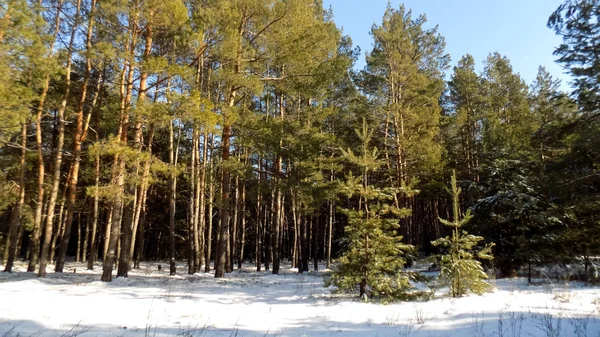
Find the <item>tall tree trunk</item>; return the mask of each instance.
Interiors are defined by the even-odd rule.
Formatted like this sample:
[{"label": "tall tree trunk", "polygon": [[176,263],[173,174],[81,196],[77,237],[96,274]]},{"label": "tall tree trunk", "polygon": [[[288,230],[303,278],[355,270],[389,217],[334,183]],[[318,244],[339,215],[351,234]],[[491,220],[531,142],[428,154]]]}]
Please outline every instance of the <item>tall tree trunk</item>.
[{"label": "tall tree trunk", "polygon": [[245,217],[246,209],[246,184],[244,183],[242,184],[241,199],[241,210],[240,215],[241,219],[240,224],[240,240],[239,244],[238,263],[238,269],[242,270],[242,266],[244,259],[244,251],[246,236],[246,215]]},{"label": "tall tree trunk", "polygon": [[195,230],[198,226],[195,224],[196,218],[196,210],[195,206],[196,194],[196,157],[198,153],[199,133],[195,126],[192,132],[192,148],[190,162],[190,191],[188,208],[189,206],[188,234],[187,238],[188,246],[188,274],[193,275],[196,269],[195,262],[195,252],[197,248],[194,237],[196,236]]},{"label": "tall tree trunk", "polygon": [[[127,277],[130,266],[132,260],[131,251],[132,242],[135,224],[135,211],[136,199],[139,198],[138,191],[133,183],[127,182],[125,188],[125,192],[127,196],[134,196],[132,201],[130,197],[124,206],[121,238],[120,243],[119,263],[117,273],[117,277]],[[148,60],[151,52],[153,41],[153,31],[152,20],[154,13],[151,8],[148,14],[148,21],[145,27],[145,45],[142,57],[142,61]],[[137,153],[141,153],[142,143],[142,117],[136,112],[135,117],[133,139],[133,148]],[[145,101],[147,96],[147,80],[149,75],[147,71],[142,71],[140,75],[138,102],[141,106]],[[135,52],[137,36],[138,13],[133,21],[133,29],[134,33],[131,44],[130,79],[135,57]],[[137,176],[137,167],[134,172]],[[129,81],[129,87],[133,83]],[[131,97],[131,91],[129,91],[129,97]]]},{"label": "tall tree trunk", "polygon": [[39,259],[39,254],[41,242],[42,226],[42,218],[45,192],[44,187],[45,169],[43,153],[42,124],[42,119],[45,101],[49,87],[49,76],[47,74],[37,107],[35,124],[36,132],[36,150],[38,165],[37,169],[38,173],[37,186],[38,196],[35,210],[34,225],[31,241],[31,248],[30,259],[27,270],[29,272],[34,272]]},{"label": "tall tree trunk", "polygon": [[[136,245],[137,233],[143,233],[143,228],[139,230],[139,223],[146,205],[151,163],[152,151],[155,128],[153,122],[150,126],[148,133],[148,141],[146,149],[148,155],[148,159],[144,161],[143,168],[142,178],[138,194],[133,223],[131,244],[130,251],[130,257],[134,257],[134,250]],[[142,242],[141,240],[138,245],[138,249],[143,249]],[[136,261],[139,266],[139,260]]]},{"label": "tall tree trunk", "polygon": [[[58,124],[58,136],[54,164],[54,170],[52,180],[52,188],[50,194],[50,200],[48,206],[45,230],[45,239],[43,243],[40,261],[40,265],[38,275],[40,277],[45,277],[50,247],[50,243],[53,229],[53,224],[55,212],[56,201],[58,196],[61,172],[62,159],[64,142],[64,128],[65,130],[64,116],[68,100],[70,95],[71,83],[71,77],[72,57],[76,34],[79,22],[81,0],[77,0],[77,5],[75,19],[72,27],[67,53],[67,63],[65,69],[65,89],[60,106],[57,112]],[[63,4],[60,1],[59,6]]]},{"label": "tall tree trunk", "polygon": [[[193,234],[194,246],[193,256],[194,262],[194,268],[193,272],[196,273],[200,271],[202,265],[204,229],[205,220],[204,222],[203,219],[205,217],[204,202],[205,187],[204,183],[205,167],[203,167],[205,160],[205,156],[200,157],[200,132],[198,129],[197,142],[196,165],[197,167],[195,171],[196,175],[195,180],[196,184],[195,188],[194,205],[195,212],[194,213],[194,236]],[[204,154],[206,143],[204,141],[202,151]]]},{"label": "tall tree trunk", "polygon": [[291,268],[298,268],[298,253],[299,249],[298,245],[299,233],[299,226],[298,213],[296,210],[296,196],[294,191],[291,191],[291,208],[293,224],[293,240],[291,256]]},{"label": "tall tree trunk", "polygon": [[[94,161],[94,192],[93,207],[92,224],[90,242],[90,253],[87,260],[87,270],[93,270],[93,266],[98,252],[98,243],[97,236],[99,212],[99,200],[100,164],[100,153],[99,151],[95,154]],[[95,95],[92,104],[92,109],[89,111],[93,112],[102,86],[104,76],[100,73],[98,80]],[[98,110],[95,118],[96,120],[96,127],[99,128],[100,122],[100,110]],[[99,136],[96,132],[96,141],[98,141]]]},{"label": "tall tree trunk", "polygon": [[[220,215],[219,236],[217,261],[215,271],[215,277],[220,278],[224,277],[227,254],[227,247],[229,240],[229,209],[230,205],[229,200],[230,176],[230,169],[225,165],[222,166],[221,191],[221,206]],[[221,144],[222,150],[222,155],[221,159],[224,164],[229,159],[231,130],[231,126],[225,125],[223,128],[222,140]],[[233,107],[235,96],[234,94],[230,99],[229,107]]]},{"label": "tall tree trunk", "polygon": [[[330,270],[331,264],[332,239],[333,233],[333,229],[335,217],[334,208],[335,210],[333,201],[329,201],[329,217],[328,228],[327,243],[326,264],[326,268]],[[333,170],[331,170],[330,173],[330,182],[334,182],[334,177]]]},{"label": "tall tree trunk", "polygon": [[[112,222],[109,239],[108,237],[108,248],[103,265],[103,273],[101,279],[104,282],[112,282],[112,271],[116,260],[117,248],[119,237],[122,218],[122,211],[123,207],[122,196],[122,190],[117,192],[118,193],[113,204],[112,211]],[[123,166],[116,168],[122,173],[118,175],[117,186],[123,186],[124,183],[124,163],[121,159],[120,164]]]},{"label": "tall tree trunk", "polygon": [[67,178],[67,182],[64,187],[64,191],[60,202],[58,216],[58,222],[56,225],[56,234],[53,236],[50,249],[50,255],[49,260],[52,264],[55,260],[55,256],[58,248],[57,242],[62,241],[61,239],[64,233],[66,220],[65,214],[65,210],[66,196],[69,186],[70,178],[70,173]]},{"label": "tall tree trunk", "polygon": [[[199,223],[199,227],[197,230],[197,234],[202,233],[200,238],[194,237],[195,241],[198,241],[198,249],[195,257],[197,268],[196,272],[200,270],[202,263],[202,256],[204,256],[204,248],[207,243],[207,240],[205,240],[206,226],[207,221],[206,216],[206,200],[205,196],[206,182],[206,173],[208,150],[208,131],[206,128],[203,135],[202,156],[202,164],[199,171],[200,177],[199,175],[198,182],[199,186],[197,189],[197,204],[198,202],[197,212]],[[210,256],[207,255],[205,259],[205,269],[209,270]]]},{"label": "tall tree trunk", "polygon": [[136,254],[134,265],[134,268],[139,268],[139,264],[141,260],[145,257],[145,248],[146,250],[145,243],[146,243],[145,236],[145,222],[146,206],[146,202],[144,198],[142,205],[141,204],[142,210],[142,214],[139,220],[138,235],[138,248]]},{"label": "tall tree trunk", "polygon": [[170,275],[176,275],[175,246],[175,230],[176,184],[177,174],[176,176],[177,164],[177,158],[174,147],[174,140],[173,121],[170,121],[169,126],[169,162],[171,171],[169,181],[169,251],[170,271]]},{"label": "tall tree trunk", "polygon": [[4,272],[12,272],[13,265],[18,253],[19,239],[19,233],[21,229],[21,223],[20,219],[21,215],[21,211],[25,201],[25,177],[26,161],[27,147],[26,149],[27,141],[27,126],[28,122],[23,122],[21,129],[21,154],[19,162],[19,197],[12,209],[11,216],[9,236],[9,249]]},{"label": "tall tree trunk", "polygon": [[77,215],[77,239],[76,258],[76,263],[80,263],[81,245],[81,215],[80,211]]},{"label": "tall tree trunk", "polygon": [[210,180],[209,192],[208,209],[208,213],[206,219],[207,223],[206,242],[205,248],[206,248],[205,255],[206,253],[205,272],[210,272],[211,251],[213,238],[213,217],[214,193],[214,176],[213,172],[214,156],[214,134],[211,138],[210,151],[210,159],[208,176]]},{"label": "tall tree trunk", "polygon": [[229,261],[227,271],[229,273],[233,271],[234,261],[236,253],[237,247],[237,238],[238,232],[237,234],[238,229],[237,225],[238,223],[239,203],[240,193],[239,184],[240,180],[239,179],[239,175],[236,175],[235,180],[234,208],[234,212],[233,217],[231,222],[230,251],[228,261]]},{"label": "tall tree trunk", "polygon": [[[230,168],[226,165],[229,157],[230,149],[231,127],[231,121],[225,116],[223,126],[221,140],[222,153],[221,160],[225,165],[222,165],[221,184],[221,205],[219,233],[218,254],[215,272],[215,278],[224,278],[227,245],[229,242],[229,213],[230,203],[229,199],[230,177]],[[233,74],[239,74],[241,70],[241,61],[243,49],[242,42],[246,24],[249,17],[245,12],[241,19],[238,30],[238,41],[236,53],[236,61],[233,67]],[[228,100],[228,106],[230,109],[234,107],[236,103],[235,101],[239,88],[236,84],[229,87]]]},{"label": "tall tree trunk", "polygon": [[89,212],[86,216],[85,226],[84,237],[82,248],[81,261],[82,262],[87,260],[89,243],[89,239],[91,230],[91,218]]},{"label": "tall tree trunk", "polygon": [[[122,155],[116,153],[113,163],[113,175],[116,187],[116,191],[113,202],[112,217],[112,222],[110,230],[110,236],[107,238],[108,242],[106,256],[103,265],[103,273],[100,281],[107,282],[112,281],[112,273],[117,257],[117,251],[123,218],[125,183],[126,170],[125,159]],[[121,98],[120,109],[121,114],[120,118],[119,129],[117,135],[118,143],[122,146],[127,146],[128,131],[130,120],[129,115],[129,111],[133,89],[133,85],[135,56],[135,48],[137,37],[137,14],[132,14],[134,17],[130,26],[131,33],[131,42],[126,51],[129,52],[128,60],[123,64],[123,68],[121,73],[120,94]],[[128,69],[126,80],[125,76],[126,69]]]},{"label": "tall tree trunk", "polygon": [[265,207],[265,215],[266,223],[264,227],[265,229],[265,244],[266,244],[264,264],[266,272],[270,270],[270,265],[273,260],[273,241],[274,220],[273,211],[275,203],[275,189],[272,189],[271,192],[270,203],[270,207]]},{"label": "tall tree trunk", "polygon": [[[76,195],[79,173],[81,157],[81,145],[83,141],[84,128],[83,123],[83,115],[84,105],[87,95],[87,89],[92,69],[91,58],[86,55],[86,68],[82,85],[82,90],[76,111],[76,130],[74,136],[74,146],[73,153],[74,157],[71,182],[69,188],[67,203],[67,214],[66,218],[65,231],[62,237],[60,248],[55,268],[55,272],[63,272],[64,265],[70,237],[75,207]],[[91,40],[93,31],[95,11],[96,11],[95,0],[92,0],[90,15],[87,31],[87,39],[86,46],[88,54],[91,50],[92,44]],[[77,0],[77,8],[75,24],[77,24],[81,5],[81,0]]]},{"label": "tall tree trunk", "polygon": [[[281,174],[282,166],[282,156],[281,154],[283,142],[280,138],[279,147],[276,160],[275,161],[275,187],[276,191],[275,193],[274,210],[275,212],[272,219],[273,229],[272,237],[273,255],[273,274],[278,274],[280,267],[280,253],[281,249],[280,244],[280,237],[282,224],[281,219],[281,211],[282,205],[281,201],[282,197],[281,189],[279,186],[282,173]],[[284,99],[283,94],[279,94],[279,116],[282,124],[284,120]]]},{"label": "tall tree trunk", "polygon": [[318,271],[318,255],[319,249],[318,245],[320,233],[320,216],[318,213],[314,218],[314,220],[312,224],[311,237],[312,235],[312,247],[313,263],[314,271]]},{"label": "tall tree trunk", "polygon": [[[45,166],[43,152],[42,120],[46,99],[50,84],[50,74],[46,73],[41,93],[36,111],[36,148],[38,163],[38,196],[36,206],[34,222],[34,228],[32,236],[32,242],[30,259],[27,271],[34,272],[40,256],[41,237],[43,229],[42,228],[44,215],[43,211],[45,195],[44,183],[45,175]],[[52,37],[49,44],[53,46],[59,32],[61,19],[60,14],[62,6],[63,0],[58,0]]]},{"label": "tall tree trunk", "polygon": [[308,227],[307,216],[301,214],[300,227],[301,237],[300,242],[301,252],[299,270],[300,273],[304,272],[308,272],[309,266],[308,262],[309,260],[309,252],[308,231]]},{"label": "tall tree trunk", "polygon": [[262,166],[262,157],[259,156],[258,161],[258,179],[257,186],[258,184],[257,193],[256,218],[255,239],[255,256],[256,268],[259,273],[261,270],[261,263],[262,241],[262,228],[261,205],[262,197],[261,193],[262,173],[261,174]]},{"label": "tall tree trunk", "polygon": [[104,240],[102,256],[103,263],[103,265],[106,260],[110,243],[110,238],[112,231],[113,213],[114,203],[110,203],[112,204],[108,207],[106,214],[106,223],[104,235]]}]

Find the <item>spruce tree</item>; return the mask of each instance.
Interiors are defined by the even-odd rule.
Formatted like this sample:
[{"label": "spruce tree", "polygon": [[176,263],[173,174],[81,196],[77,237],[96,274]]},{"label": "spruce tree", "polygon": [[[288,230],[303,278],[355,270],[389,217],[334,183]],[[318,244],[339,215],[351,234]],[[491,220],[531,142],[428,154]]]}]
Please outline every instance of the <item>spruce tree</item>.
[{"label": "spruce tree", "polygon": [[600,32],[600,2],[585,0],[565,0],[549,18],[548,26],[563,38],[563,42],[554,52],[558,60],[574,79],[572,85],[575,89],[572,95],[577,103],[576,113],[562,123],[556,123],[556,127],[546,134],[560,154],[553,161],[553,167],[549,166],[556,188],[553,195],[561,205],[568,225],[562,247],[568,249],[572,257],[583,257],[586,261],[586,270],[589,264],[588,258],[600,252],[598,241],[599,234],[598,217],[600,210],[600,174],[598,169],[600,165],[600,140],[598,136],[600,129],[600,40],[597,36]]},{"label": "spruce tree", "polygon": [[357,209],[343,209],[342,213],[348,217],[348,224],[345,229],[348,247],[339,260],[339,264],[332,277],[332,282],[341,290],[352,291],[359,285],[361,299],[371,295],[387,300],[402,298],[411,287],[408,274],[402,271],[406,261],[403,255],[414,247],[401,242],[402,236],[398,235],[399,219],[410,215],[410,210],[392,205],[393,198],[401,189],[386,187],[384,188],[371,184],[371,173],[379,168],[382,164],[378,149],[369,145],[374,131],[369,129],[364,118],[363,125],[356,133],[362,144],[360,152],[356,154],[350,149],[342,151],[344,159],[356,167],[361,174],[355,177],[351,170],[346,177],[346,181],[342,183],[341,190],[349,197],[358,197],[358,205]]},{"label": "spruce tree", "polygon": [[439,218],[440,222],[452,229],[452,235],[433,241],[432,244],[444,249],[446,253],[441,256],[441,271],[440,276],[448,286],[453,297],[459,297],[467,293],[471,292],[479,294],[484,292],[489,288],[489,284],[484,280],[488,278],[481,264],[476,258],[483,259],[492,259],[491,250],[493,244],[488,244],[482,248],[476,247],[484,238],[480,236],[471,235],[460,228],[466,224],[471,220],[472,216],[469,209],[465,214],[461,215],[460,211],[459,200],[461,189],[457,186],[456,175],[454,170],[451,179],[451,190],[447,191],[452,195],[453,201],[453,220],[451,221]]}]

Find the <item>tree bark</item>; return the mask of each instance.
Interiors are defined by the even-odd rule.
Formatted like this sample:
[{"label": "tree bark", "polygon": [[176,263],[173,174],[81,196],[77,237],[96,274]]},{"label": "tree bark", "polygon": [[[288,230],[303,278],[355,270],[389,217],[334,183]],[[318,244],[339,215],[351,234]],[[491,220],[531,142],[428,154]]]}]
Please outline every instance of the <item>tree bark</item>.
[{"label": "tree bark", "polygon": [[[155,128],[154,124],[151,124],[148,133],[148,141],[146,151],[148,154],[148,159],[144,161],[141,184],[139,189],[134,218],[133,223],[132,235],[130,251],[130,257],[133,257],[137,238],[137,233],[143,233],[143,228],[139,230],[139,223],[146,205],[148,188],[148,182],[150,174],[150,167],[152,155],[152,151]],[[138,249],[143,249],[141,242],[138,245]],[[140,260],[136,260],[138,266]]]},{"label": "tree bark", "polygon": [[[71,34],[68,47],[67,56],[67,63],[65,69],[65,91],[62,98],[61,104],[57,112],[58,126],[58,136],[54,164],[54,170],[52,180],[52,188],[50,194],[50,198],[48,206],[45,230],[45,239],[43,243],[38,274],[39,277],[45,277],[47,264],[50,253],[50,242],[52,236],[56,202],[58,196],[60,180],[64,141],[64,128],[65,130],[64,115],[68,99],[69,99],[71,86],[71,77],[72,57],[77,27],[79,19],[81,0],[77,0],[77,4],[75,21],[71,29]],[[59,6],[63,5],[61,0]]]},{"label": "tree bark", "polygon": [[27,122],[23,122],[21,129],[21,154],[19,162],[19,196],[17,201],[13,207],[11,214],[11,218],[9,234],[9,249],[4,272],[12,272],[13,265],[18,253],[19,234],[21,227],[21,223],[20,219],[21,215],[21,211],[25,201],[25,182],[26,156],[27,148],[26,150],[27,130]]},{"label": "tree bark", "polygon": [[103,246],[102,259],[105,263],[108,252],[110,242],[110,238],[112,231],[113,214],[114,202],[108,207],[106,214],[106,223],[104,235],[104,242]]},{"label": "tree bark", "polygon": [[[116,153],[113,163],[113,176],[115,181],[116,191],[113,202],[112,217],[112,222],[110,230],[110,236],[107,238],[108,242],[106,256],[103,265],[103,273],[100,281],[107,282],[112,282],[112,273],[117,256],[117,251],[123,218],[125,183],[126,170],[125,159],[122,155]],[[121,73],[120,94],[121,98],[120,109],[121,113],[119,127],[117,135],[118,142],[120,146],[127,146],[128,130],[130,121],[129,116],[129,111],[133,87],[135,52],[135,42],[137,38],[137,15],[134,15],[135,18],[131,24],[131,42],[127,49],[129,56],[127,62],[123,64],[123,68]],[[125,77],[126,68],[128,70],[127,79]]]},{"label": "tree bark", "polygon": [[255,225],[256,223],[255,234],[255,256],[256,268],[257,272],[261,272],[261,263],[262,241],[262,228],[261,205],[262,197],[261,193],[262,173],[262,157],[259,156],[258,161],[258,169],[259,167],[258,179],[257,186],[258,184],[257,193],[256,218]]},{"label": "tree bark", "polygon": [[[117,277],[127,277],[132,259],[131,249],[135,224],[135,211],[136,199],[140,197],[138,194],[138,190],[133,183],[127,182],[125,188],[125,194],[128,196],[134,196],[133,200],[128,199],[126,204],[124,204],[122,231],[120,245],[119,261],[117,273]],[[152,20],[154,13],[150,8],[148,15],[148,21],[145,26],[145,43],[142,61],[147,60],[151,52],[153,41],[153,33]],[[133,140],[133,148],[140,154],[142,146],[142,117],[136,113],[135,118]],[[135,14],[133,22],[133,35],[131,44],[130,79],[132,79],[132,71],[134,67],[135,57],[136,42],[138,35],[137,27],[139,14]],[[147,80],[149,75],[147,71],[142,71],[140,75],[139,90],[139,94],[137,100],[139,104],[143,104],[147,96]],[[128,91],[129,98],[128,103],[131,99],[131,90]],[[128,86],[132,86],[132,81],[130,80]],[[137,167],[134,172],[137,176]]]},{"label": "tree bark", "polygon": [[208,213],[206,218],[207,224],[206,244],[205,246],[206,250],[205,252],[206,256],[205,269],[205,273],[210,271],[211,252],[213,237],[213,217],[214,191],[214,176],[213,172],[214,144],[214,134],[211,138],[210,151],[210,159],[208,176],[210,180],[209,192],[208,209]]},{"label": "tree bark", "polygon": [[[97,236],[99,212],[99,199],[100,159],[100,152],[95,153],[94,166],[94,188],[93,211],[91,228],[90,247],[90,253],[87,260],[87,270],[93,270],[93,266],[98,252],[98,243]],[[95,96],[92,105],[92,113],[96,104],[101,88],[102,83],[104,77],[101,73],[98,79]],[[99,128],[100,122],[99,113],[99,109],[96,115],[96,127]],[[97,132],[96,137],[96,141],[98,141],[99,136]]]},{"label": "tree bark", "polygon": [[[87,89],[92,69],[91,58],[86,55],[86,68],[82,85],[82,90],[76,111],[76,130],[74,136],[74,146],[73,153],[74,157],[71,181],[69,185],[67,204],[67,212],[64,235],[62,237],[56,265],[55,272],[63,272],[66,255],[69,243],[72,225],[75,209],[76,195],[81,158],[81,145],[84,140],[83,119],[83,113],[84,105],[87,95]],[[88,54],[91,49],[91,42],[94,24],[95,8],[95,0],[92,0],[91,5],[90,17],[87,30],[87,40],[86,45]],[[75,24],[77,26],[81,5],[81,0],[77,0],[77,4]]]},{"label": "tree bark", "polygon": [[89,239],[91,230],[91,218],[89,212],[86,216],[85,226],[85,230],[84,232],[81,259],[80,261],[82,262],[87,260],[89,243]]},{"label": "tree bark", "polygon": [[198,210],[199,228],[197,232],[202,233],[200,238],[194,238],[199,241],[199,246],[195,256],[196,264],[198,269],[195,271],[199,271],[202,265],[202,260],[204,259],[205,267],[205,271],[209,272],[210,258],[209,254],[206,254],[206,258],[204,258],[204,249],[207,244],[207,236],[203,233],[206,233],[206,226],[207,222],[206,211],[206,199],[205,195],[206,185],[206,176],[208,156],[208,130],[205,129],[203,136],[202,155],[202,164],[200,168],[200,176],[198,180],[199,186],[197,190],[198,197],[196,198],[199,205],[197,208]]},{"label": "tree bark", "polygon": [[246,211],[246,184],[242,184],[241,201],[241,213],[240,215],[241,219],[240,224],[240,238],[238,258],[238,269],[241,270],[243,265],[244,257],[244,251],[246,236],[246,219],[245,215]]},{"label": "tree bark", "polygon": [[78,213],[77,216],[77,238],[76,257],[76,263],[80,263],[81,245],[81,213]]},{"label": "tree bark", "polygon": [[[280,267],[280,253],[281,249],[280,244],[280,239],[282,223],[281,219],[282,197],[281,189],[279,186],[281,177],[282,163],[282,156],[281,154],[283,143],[282,139],[280,139],[278,153],[275,162],[275,185],[276,193],[275,191],[274,212],[272,221],[273,227],[272,239],[273,253],[273,274],[278,274]],[[282,123],[284,122],[284,99],[283,94],[279,94],[279,116]]]},{"label": "tree bark", "polygon": [[37,186],[38,193],[34,221],[34,227],[31,240],[31,248],[30,259],[27,270],[29,272],[34,272],[39,259],[39,255],[41,242],[40,243],[42,232],[42,219],[44,200],[45,188],[44,190],[45,169],[43,153],[42,125],[42,119],[45,102],[49,86],[49,75],[46,75],[46,77],[40,98],[37,106],[35,127],[36,129],[36,150],[38,165],[37,169],[38,173]]},{"label": "tree bark", "polygon": [[[224,277],[227,255],[227,247],[229,239],[229,206],[230,172],[228,166],[224,165],[222,167],[221,192],[221,203],[219,232],[218,253],[215,271],[215,277],[220,278]],[[231,126],[225,125],[223,128],[222,141],[221,145],[222,149],[222,162],[226,163],[229,158],[229,152],[231,132]],[[232,107],[235,99],[235,95],[232,95],[229,106]]]},{"label": "tree bark", "polygon": [[195,262],[195,252],[197,249],[195,238],[197,235],[194,229],[197,229],[196,218],[196,210],[195,206],[196,194],[196,157],[198,153],[199,133],[195,126],[192,132],[192,148],[190,162],[190,182],[189,186],[190,190],[189,199],[189,204],[188,234],[187,238],[188,246],[188,274],[193,275],[196,269]]},{"label": "tree bark", "polygon": [[[36,111],[36,148],[38,163],[38,196],[36,206],[34,222],[34,228],[32,236],[32,242],[30,259],[27,271],[34,272],[40,256],[40,251],[43,221],[44,215],[43,210],[44,206],[45,192],[44,184],[45,176],[45,166],[43,152],[42,121],[45,103],[50,84],[50,74],[46,73],[41,93]],[[53,45],[59,32],[61,19],[60,16],[63,0],[59,0],[57,4],[57,9],[55,17],[53,33],[49,45]]]},{"label": "tree bark", "polygon": [[174,147],[174,140],[173,121],[170,121],[169,126],[169,162],[171,166],[171,169],[169,181],[169,250],[170,272],[171,276],[176,274],[175,235],[175,228],[176,186],[177,176],[176,172],[177,168],[177,159],[176,150]]},{"label": "tree bark", "polygon": [[239,179],[239,175],[236,175],[235,180],[234,212],[232,221],[230,241],[230,255],[228,260],[229,262],[227,270],[229,273],[233,271],[234,261],[236,254],[237,249],[238,223],[240,190],[239,187],[240,180]]},{"label": "tree bark", "polygon": [[[199,149],[197,155],[196,184],[194,204],[195,212],[194,214],[195,218],[194,225],[195,225],[193,238],[195,247],[194,252],[194,273],[199,272],[202,266],[204,243],[205,213],[205,183],[206,167],[207,141],[207,134],[205,133],[203,137],[202,154],[202,159],[200,159]],[[197,138],[199,148],[199,145],[200,138]],[[197,137],[201,137],[199,133]],[[200,160],[202,160],[202,164],[201,164]]]}]

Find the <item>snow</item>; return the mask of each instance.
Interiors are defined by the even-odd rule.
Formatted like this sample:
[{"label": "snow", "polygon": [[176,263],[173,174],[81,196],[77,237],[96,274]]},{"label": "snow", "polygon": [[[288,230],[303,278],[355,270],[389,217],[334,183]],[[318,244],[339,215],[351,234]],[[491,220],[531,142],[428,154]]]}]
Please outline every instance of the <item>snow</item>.
[{"label": "snow", "polygon": [[187,275],[185,263],[178,264],[179,275],[169,277],[165,262],[162,271],[158,271],[158,263],[142,263],[142,269],[130,271],[130,278],[115,278],[112,283],[100,283],[101,266],[96,266],[94,271],[87,271],[84,264],[68,263],[63,274],[48,273],[47,278],[41,279],[26,271],[25,263],[17,263],[15,273],[0,273],[0,336],[267,336],[414,336],[418,337],[451,336],[578,336],[600,337],[600,289],[580,283],[528,285],[524,278],[494,280],[495,286],[492,292],[480,296],[474,295],[455,299],[439,295],[432,301],[383,304],[374,302],[364,303],[351,296],[331,293],[336,288],[324,286],[323,279],[330,271],[311,272],[299,275],[295,269],[284,268],[280,275],[254,271],[251,265],[227,275],[225,279],[215,279],[212,274]]}]

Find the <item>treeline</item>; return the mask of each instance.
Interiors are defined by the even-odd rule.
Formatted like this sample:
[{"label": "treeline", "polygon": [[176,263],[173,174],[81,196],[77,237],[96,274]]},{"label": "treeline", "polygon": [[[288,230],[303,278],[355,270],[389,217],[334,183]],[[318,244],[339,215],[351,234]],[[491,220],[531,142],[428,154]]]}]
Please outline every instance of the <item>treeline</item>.
[{"label": "treeline", "polygon": [[[177,273],[175,260],[187,259],[189,273],[214,270],[217,278],[247,262],[278,274],[281,261],[287,258],[301,273],[320,260],[327,262],[348,250],[364,222],[348,220],[370,214],[369,201],[382,197],[395,211],[383,216],[389,224],[375,235],[382,240],[394,236],[394,220],[403,239],[382,241],[380,248],[388,251],[386,242],[417,247],[413,254],[437,252],[430,242],[449,233],[438,218],[450,219],[454,206],[445,189],[453,169],[462,188],[461,209],[472,208],[474,218],[466,228],[494,243],[495,266],[505,275],[513,275],[521,266],[591,257],[598,252],[600,193],[596,63],[586,60],[584,72],[577,54],[590,53],[590,46],[578,47],[569,20],[588,24],[588,44],[594,44],[595,15],[587,1],[569,1],[552,16],[550,23],[566,41],[556,52],[576,77],[574,96],[561,91],[559,83],[541,67],[537,79],[529,87],[501,54],[493,53],[484,61],[484,71],[477,74],[472,56],[464,56],[451,71],[443,37],[420,16],[416,17],[403,7],[387,9],[381,23],[372,28],[374,45],[361,72],[351,70],[359,52],[334,24],[332,11],[324,10],[320,0],[178,0],[168,1],[146,0],[6,0],[0,6],[0,249],[6,272],[20,256],[29,261],[28,270],[43,277],[50,262],[62,273],[67,255],[88,263],[90,270],[97,259],[103,260],[103,281],[110,281],[116,265],[118,276],[124,276],[141,261],[169,259],[171,275]],[[394,254],[409,253],[404,248],[388,250]]]}]

